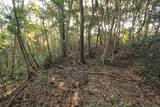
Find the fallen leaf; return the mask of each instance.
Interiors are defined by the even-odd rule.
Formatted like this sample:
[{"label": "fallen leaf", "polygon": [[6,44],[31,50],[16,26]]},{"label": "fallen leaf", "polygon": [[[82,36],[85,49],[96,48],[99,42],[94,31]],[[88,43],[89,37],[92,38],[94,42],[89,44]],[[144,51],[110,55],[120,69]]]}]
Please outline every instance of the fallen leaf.
[{"label": "fallen leaf", "polygon": [[73,96],[72,102],[72,106],[70,107],[75,107],[79,105],[79,93],[77,92],[75,92]]}]

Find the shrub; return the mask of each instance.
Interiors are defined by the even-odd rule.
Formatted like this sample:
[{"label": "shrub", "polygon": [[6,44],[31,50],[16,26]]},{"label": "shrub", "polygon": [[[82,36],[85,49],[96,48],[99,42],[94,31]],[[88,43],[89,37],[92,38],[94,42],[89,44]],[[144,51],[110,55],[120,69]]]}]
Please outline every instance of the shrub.
[{"label": "shrub", "polygon": [[142,68],[142,70],[141,68],[142,73],[147,75],[151,77],[153,77],[159,80],[160,80],[160,36],[148,36],[150,37],[145,37],[142,39],[141,40],[130,43],[129,46],[133,47],[136,53],[136,56],[138,56],[138,61],[140,66],[141,64]]},{"label": "shrub", "polygon": [[101,59],[105,65],[112,65],[113,63],[111,58],[107,55],[104,54],[100,57]]}]

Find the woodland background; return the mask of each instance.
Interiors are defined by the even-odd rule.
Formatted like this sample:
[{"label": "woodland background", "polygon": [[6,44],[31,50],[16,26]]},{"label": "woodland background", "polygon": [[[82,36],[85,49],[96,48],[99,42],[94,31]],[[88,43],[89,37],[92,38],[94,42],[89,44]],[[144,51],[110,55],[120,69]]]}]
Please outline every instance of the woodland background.
[{"label": "woodland background", "polygon": [[[7,93],[7,87],[17,83],[25,83],[30,80],[39,73],[38,70],[47,69],[52,68],[55,63],[57,65],[65,60],[69,61],[71,59],[82,64],[88,64],[88,58],[100,60],[100,63],[106,66],[111,66],[124,67],[131,64],[134,60],[139,73],[148,77],[157,82],[160,80],[160,14],[160,0],[1,0],[0,3],[0,87],[4,90],[0,94]],[[120,60],[125,60],[125,62]]]}]

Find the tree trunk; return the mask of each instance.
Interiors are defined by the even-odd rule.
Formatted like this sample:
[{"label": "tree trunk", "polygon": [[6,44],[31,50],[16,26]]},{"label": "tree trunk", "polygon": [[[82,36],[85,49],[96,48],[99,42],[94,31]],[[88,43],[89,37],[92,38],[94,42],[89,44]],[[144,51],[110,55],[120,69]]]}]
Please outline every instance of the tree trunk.
[{"label": "tree trunk", "polygon": [[39,67],[39,65],[35,58],[33,53],[32,52],[31,48],[27,40],[25,39],[29,52],[30,52],[31,58],[33,62],[37,67],[38,69]]},{"label": "tree trunk", "polygon": [[80,11],[80,59],[81,63],[85,63],[84,58],[84,13],[83,4],[83,0],[81,0],[79,1]]},{"label": "tree trunk", "polygon": [[29,59],[29,57],[25,48],[24,43],[23,45],[23,40],[21,36],[21,32],[19,19],[17,13],[15,2],[16,1],[12,0],[13,7],[15,20],[16,22],[16,29],[17,27],[16,32],[16,37],[17,37],[20,48],[25,61],[28,69],[27,71],[28,75],[28,79],[29,79],[33,76],[33,72],[30,70],[30,66],[33,68],[31,69],[35,69],[32,65]]},{"label": "tree trunk", "polygon": [[15,54],[17,45],[16,44],[16,36],[14,39],[13,47],[14,45],[12,52],[12,59],[11,72],[12,72],[11,76],[13,77],[13,75],[15,68]]},{"label": "tree trunk", "polygon": [[63,22],[65,22],[64,18],[65,20],[64,9],[64,0],[63,2],[59,8],[58,10],[59,12],[59,20],[60,18],[59,25],[60,32],[61,42],[62,56],[64,57],[68,57],[67,56],[66,41],[67,43],[65,36],[65,23]]},{"label": "tree trunk", "polygon": [[140,35],[141,31],[146,23],[147,17],[148,16],[147,11],[148,13],[149,0],[147,0],[146,6],[145,10],[143,23],[141,25],[137,32],[136,32],[138,36],[138,40],[140,37]]},{"label": "tree trunk", "polygon": [[52,59],[52,55],[50,49],[49,41],[47,33],[45,26],[44,20],[43,18],[42,23],[44,32],[47,43],[47,47],[50,59]]},{"label": "tree trunk", "polygon": [[117,19],[117,25],[115,27],[115,31],[114,44],[112,51],[112,60],[114,60],[115,53],[117,50],[119,46],[119,40],[121,25],[120,26],[121,22],[121,0],[117,0],[117,16],[116,21]]},{"label": "tree trunk", "polygon": [[[66,24],[66,41],[67,39],[66,43],[66,47],[67,49],[66,50],[68,54],[68,50],[69,46],[68,48],[69,44],[69,34],[68,36],[70,28],[71,15],[69,15],[68,22]],[[69,0],[68,3],[69,10],[72,10],[73,0],[69,1],[71,0]]]},{"label": "tree trunk", "polygon": [[88,53],[89,57],[92,57],[91,52],[91,31],[93,23],[94,14],[96,10],[97,6],[97,0],[95,2],[95,7],[93,1],[93,0],[92,1],[92,11],[91,18],[88,28]]}]

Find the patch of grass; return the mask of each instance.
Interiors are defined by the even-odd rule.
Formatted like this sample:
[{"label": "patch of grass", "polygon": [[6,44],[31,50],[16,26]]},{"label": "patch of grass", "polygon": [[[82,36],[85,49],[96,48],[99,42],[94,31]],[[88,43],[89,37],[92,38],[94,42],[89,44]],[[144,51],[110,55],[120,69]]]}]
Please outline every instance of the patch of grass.
[{"label": "patch of grass", "polygon": [[152,104],[152,107],[160,107],[156,104]]},{"label": "patch of grass", "polygon": [[45,72],[43,73],[38,77],[36,79],[36,83],[39,84],[47,84],[49,81],[50,73],[49,72]]},{"label": "patch of grass", "polygon": [[84,107],[132,107],[132,103],[127,99],[126,98],[122,104],[118,104],[118,100],[116,96],[115,95],[111,95],[109,98],[109,102],[107,102],[103,100],[94,100],[90,101],[90,103]]},{"label": "patch of grass", "polygon": [[117,99],[115,95],[111,95],[110,98],[110,102],[113,106],[117,101]]},{"label": "patch of grass", "polygon": [[111,60],[112,59],[107,56],[107,55],[103,55],[102,54],[101,59],[104,63],[105,65],[109,65],[112,66],[113,65],[113,61]]}]

